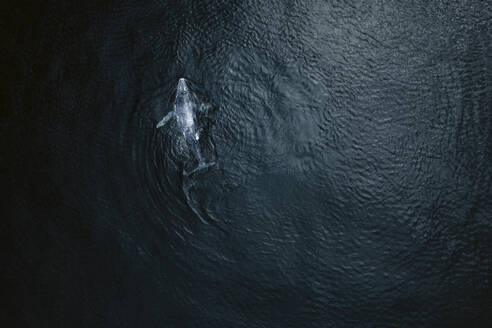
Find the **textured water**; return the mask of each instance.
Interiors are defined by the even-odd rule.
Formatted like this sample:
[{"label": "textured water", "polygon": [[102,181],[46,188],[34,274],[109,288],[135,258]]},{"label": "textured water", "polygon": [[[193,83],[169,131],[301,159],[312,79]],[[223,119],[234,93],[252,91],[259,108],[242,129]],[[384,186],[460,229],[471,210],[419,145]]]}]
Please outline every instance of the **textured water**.
[{"label": "textured water", "polygon": [[[5,36],[2,102],[2,179],[6,183],[3,238],[7,255],[1,270],[8,303],[1,311],[18,326],[45,327],[487,327],[491,308],[492,184],[492,3],[488,1],[218,1],[144,1],[67,3],[13,4],[2,13],[2,31]],[[204,128],[200,149],[217,164],[190,176],[185,174],[191,155],[177,127],[156,129],[157,124],[172,107],[179,77],[187,77],[200,104],[211,108],[214,116],[196,118]]]}]

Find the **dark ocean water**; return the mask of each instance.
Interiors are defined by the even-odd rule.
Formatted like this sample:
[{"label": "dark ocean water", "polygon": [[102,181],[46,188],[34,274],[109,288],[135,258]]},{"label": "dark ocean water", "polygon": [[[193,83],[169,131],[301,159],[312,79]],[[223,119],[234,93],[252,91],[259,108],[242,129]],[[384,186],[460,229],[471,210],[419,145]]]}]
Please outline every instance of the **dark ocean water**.
[{"label": "dark ocean water", "polygon": [[[2,327],[488,327],[492,305],[491,280],[492,262],[492,1],[218,1],[149,1],[17,2],[2,10],[2,99],[1,140],[3,249],[2,280]],[[172,107],[179,77],[187,78],[200,104],[213,108],[214,115],[200,118],[202,152],[217,164],[187,177],[190,154],[175,124],[156,130],[156,124]]]}]

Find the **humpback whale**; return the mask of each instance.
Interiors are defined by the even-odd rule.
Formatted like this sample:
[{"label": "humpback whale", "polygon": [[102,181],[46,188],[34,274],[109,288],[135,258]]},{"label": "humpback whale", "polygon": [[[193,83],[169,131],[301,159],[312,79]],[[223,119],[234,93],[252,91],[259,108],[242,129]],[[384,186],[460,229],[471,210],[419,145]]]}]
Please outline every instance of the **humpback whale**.
[{"label": "humpback whale", "polygon": [[187,84],[186,79],[180,78],[178,82],[174,104],[174,108],[157,123],[157,129],[165,125],[173,118],[176,119],[178,127],[181,131],[191,152],[197,161],[198,163],[198,167],[190,173],[191,173],[214,164],[215,163],[205,163],[202,158],[202,155],[200,151],[199,140],[200,135],[196,123],[196,102]]}]

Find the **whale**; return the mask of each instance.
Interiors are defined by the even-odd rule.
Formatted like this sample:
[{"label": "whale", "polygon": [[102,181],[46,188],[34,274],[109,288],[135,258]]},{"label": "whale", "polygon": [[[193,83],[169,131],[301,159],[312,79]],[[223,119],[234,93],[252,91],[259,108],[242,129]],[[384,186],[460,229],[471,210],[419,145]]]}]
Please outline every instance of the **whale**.
[{"label": "whale", "polygon": [[199,169],[202,169],[215,163],[206,163],[203,161],[199,143],[200,134],[196,122],[197,101],[189,88],[185,78],[179,78],[174,102],[173,109],[162,118],[155,127],[160,128],[164,126],[173,119],[176,120],[179,130],[181,131],[192,154],[198,163],[198,167],[193,172]]}]

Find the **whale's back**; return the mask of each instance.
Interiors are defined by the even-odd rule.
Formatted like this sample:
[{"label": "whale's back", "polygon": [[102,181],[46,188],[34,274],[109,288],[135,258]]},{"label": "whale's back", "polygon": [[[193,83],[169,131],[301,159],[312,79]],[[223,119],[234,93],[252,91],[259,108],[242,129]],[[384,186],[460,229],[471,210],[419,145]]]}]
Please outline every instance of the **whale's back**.
[{"label": "whale's back", "polygon": [[194,133],[195,118],[194,115],[194,103],[192,98],[188,87],[185,80],[181,78],[178,83],[175,101],[175,112],[179,123],[183,129],[188,129],[192,130],[191,133]]}]

